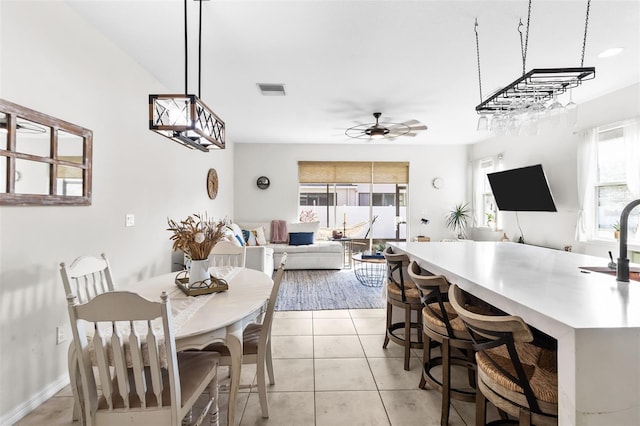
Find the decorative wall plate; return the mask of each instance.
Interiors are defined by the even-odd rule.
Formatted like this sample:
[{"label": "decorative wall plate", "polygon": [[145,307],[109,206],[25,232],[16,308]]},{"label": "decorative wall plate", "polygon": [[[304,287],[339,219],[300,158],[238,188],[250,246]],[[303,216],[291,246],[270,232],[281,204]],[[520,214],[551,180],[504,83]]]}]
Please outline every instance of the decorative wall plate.
[{"label": "decorative wall plate", "polygon": [[219,185],[217,172],[214,168],[210,168],[207,174],[207,192],[210,199],[215,199],[217,195],[218,191],[218,185]]}]

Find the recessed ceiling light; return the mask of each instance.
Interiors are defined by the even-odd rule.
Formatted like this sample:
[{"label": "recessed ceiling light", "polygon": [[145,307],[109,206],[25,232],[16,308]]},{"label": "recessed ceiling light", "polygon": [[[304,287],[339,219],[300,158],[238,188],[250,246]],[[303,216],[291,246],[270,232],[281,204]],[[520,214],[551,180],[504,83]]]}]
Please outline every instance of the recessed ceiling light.
[{"label": "recessed ceiling light", "polygon": [[610,48],[605,50],[598,54],[599,59],[600,58],[606,58],[614,56],[619,54],[625,49],[620,47],[616,47],[614,48]]},{"label": "recessed ceiling light", "polygon": [[256,83],[262,95],[267,96],[285,96],[284,84],[276,84],[260,83]]}]

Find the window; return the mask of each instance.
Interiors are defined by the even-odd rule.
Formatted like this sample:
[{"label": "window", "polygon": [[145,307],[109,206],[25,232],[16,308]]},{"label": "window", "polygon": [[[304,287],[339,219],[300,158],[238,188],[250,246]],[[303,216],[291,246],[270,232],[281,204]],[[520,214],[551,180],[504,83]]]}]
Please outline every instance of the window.
[{"label": "window", "polygon": [[375,220],[370,237],[384,239],[406,239],[406,212],[408,169],[408,163],[397,162],[299,162],[299,211],[312,208],[321,222],[321,226],[331,229],[345,229],[349,237],[362,238],[366,235],[370,223]]},{"label": "window", "polygon": [[487,175],[498,170],[498,163],[501,159],[501,155],[496,157],[490,157],[478,160],[475,165],[475,184],[474,201],[477,208],[475,208],[475,218],[476,226],[481,227],[486,227],[495,228],[497,221],[497,208]]},{"label": "window", "polygon": [[[633,184],[633,179],[637,179],[637,170],[640,166],[638,159],[631,152],[638,152],[638,134],[634,137],[628,134],[632,126],[618,125],[598,128],[597,132],[596,153],[596,164],[594,202],[594,230],[593,234],[596,239],[614,239],[614,227],[618,222],[623,208],[630,202],[638,198],[639,193],[634,195],[630,188]],[[628,236],[629,241],[640,241],[638,232],[640,209],[635,209],[629,217],[628,227],[629,231]]]}]

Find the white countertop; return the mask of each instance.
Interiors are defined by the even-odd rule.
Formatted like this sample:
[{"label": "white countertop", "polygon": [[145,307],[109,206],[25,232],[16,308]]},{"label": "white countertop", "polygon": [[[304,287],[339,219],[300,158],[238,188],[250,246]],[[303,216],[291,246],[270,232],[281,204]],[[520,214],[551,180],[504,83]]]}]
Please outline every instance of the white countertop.
[{"label": "white countertop", "polygon": [[509,242],[483,242],[465,241],[460,243],[444,242],[414,243],[389,243],[419,260],[420,265],[434,272],[445,274],[449,280],[499,308],[511,313],[525,317],[525,321],[535,324],[545,317],[575,329],[588,328],[631,328],[640,327],[640,282],[632,281],[628,283],[617,282],[614,275],[593,272],[585,273],[580,270],[580,266],[595,266],[606,267],[609,260],[604,258]]}]

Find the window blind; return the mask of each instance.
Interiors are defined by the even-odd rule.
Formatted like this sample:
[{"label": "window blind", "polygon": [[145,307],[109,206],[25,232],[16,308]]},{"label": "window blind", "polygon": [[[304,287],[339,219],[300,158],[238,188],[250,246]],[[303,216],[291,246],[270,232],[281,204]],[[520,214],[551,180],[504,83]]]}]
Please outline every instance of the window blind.
[{"label": "window blind", "polygon": [[299,169],[299,183],[372,183],[408,183],[408,178],[409,162],[325,162],[301,161],[298,163]]}]

